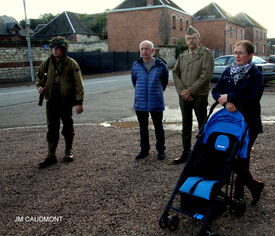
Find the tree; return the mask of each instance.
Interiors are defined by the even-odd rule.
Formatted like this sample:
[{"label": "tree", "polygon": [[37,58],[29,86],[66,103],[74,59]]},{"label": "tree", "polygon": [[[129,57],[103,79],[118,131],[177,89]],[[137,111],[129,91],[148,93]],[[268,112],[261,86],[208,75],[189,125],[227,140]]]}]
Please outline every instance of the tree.
[{"label": "tree", "polygon": [[102,13],[90,15],[88,14],[79,14],[80,17],[87,27],[89,29],[93,31],[98,34],[101,39],[106,39],[107,37],[107,17],[106,12]]},{"label": "tree", "polygon": [[160,38],[163,44],[163,45],[167,46],[169,42],[170,34],[170,23],[168,9],[163,7],[160,19],[159,28],[159,32]]},{"label": "tree", "polygon": [[185,38],[179,38],[176,44],[176,58],[178,58],[178,57],[182,52],[188,48],[188,46],[187,46]]},{"label": "tree", "polygon": [[[37,19],[30,19],[30,29],[35,30],[36,27],[40,24],[46,24],[50,22],[50,21],[56,17],[56,16],[52,15],[54,14],[48,13],[44,13],[46,14],[40,15],[41,16]],[[22,20],[18,23],[24,28],[26,28],[26,24],[25,20]]]}]

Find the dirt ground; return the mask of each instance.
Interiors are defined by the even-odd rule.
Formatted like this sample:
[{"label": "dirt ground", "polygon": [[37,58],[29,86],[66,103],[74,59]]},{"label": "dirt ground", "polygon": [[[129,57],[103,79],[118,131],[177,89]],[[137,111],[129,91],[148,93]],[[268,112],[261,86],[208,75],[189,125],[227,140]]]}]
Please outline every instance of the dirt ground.
[{"label": "dirt ground", "polygon": [[[158,221],[169,199],[183,168],[184,164],[175,166],[171,163],[181,152],[181,140],[179,131],[166,131],[167,158],[163,161],[159,161],[156,157],[154,132],[150,131],[151,149],[150,155],[146,158],[138,161],[134,159],[139,150],[139,133],[138,128],[127,129],[117,128],[108,128],[95,125],[76,126],[76,134],[74,147],[75,161],[68,164],[62,162],[64,143],[62,137],[57,151],[58,163],[45,169],[38,169],[37,165],[45,156],[46,151],[45,128],[35,128],[0,130],[0,151],[2,155],[0,159],[0,187],[1,191],[0,206],[0,235],[79,235],[118,236],[189,235],[196,235],[202,223],[180,214],[180,225],[178,230],[172,233],[167,229],[159,229]],[[218,232],[222,235],[266,235],[270,236],[275,235],[274,226],[274,214],[275,210],[274,193],[274,154],[275,148],[274,131],[275,125],[264,125],[265,132],[259,136],[252,152],[251,169],[254,177],[266,183],[260,202],[255,206],[250,206],[251,194],[246,189],[247,210],[242,218],[225,213],[212,223],[212,230]],[[171,210],[171,215],[177,214]],[[180,203],[175,201],[175,205]]]}]

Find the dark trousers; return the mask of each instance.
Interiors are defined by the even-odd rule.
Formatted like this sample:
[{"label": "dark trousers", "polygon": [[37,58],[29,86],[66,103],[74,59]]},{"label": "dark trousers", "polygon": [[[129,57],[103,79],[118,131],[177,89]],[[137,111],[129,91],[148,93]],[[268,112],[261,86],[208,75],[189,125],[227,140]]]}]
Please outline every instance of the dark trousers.
[{"label": "dark trousers", "polygon": [[[141,150],[146,152],[149,151],[150,147],[149,138],[149,131],[148,126],[149,112],[145,111],[136,111],[137,118],[139,123],[140,131],[140,144]],[[163,117],[163,112],[150,112],[150,113],[153,123],[155,129],[156,143],[156,148],[159,152],[163,152],[165,149],[165,137],[163,125],[162,121]]]},{"label": "dark trousers", "polygon": [[238,158],[235,163],[235,171],[237,175],[236,179],[235,180],[235,191],[234,196],[236,199],[243,198],[244,194],[244,186],[247,186],[250,191],[253,189],[253,184],[258,181],[256,181],[252,176],[249,169],[250,161],[250,153],[253,145],[258,135],[258,133],[254,133],[253,131],[249,133],[249,140],[247,154],[247,158],[243,159],[238,157]]},{"label": "dark trousers", "polygon": [[47,131],[47,140],[49,144],[53,147],[49,152],[55,152],[55,149],[59,140],[60,119],[61,120],[63,124],[62,134],[65,138],[65,142],[67,145],[66,149],[67,148],[71,149],[72,144],[75,133],[73,125],[72,110],[73,107],[72,104],[59,101],[54,100],[56,101],[48,101],[46,104],[46,108],[47,126],[48,130]]},{"label": "dark trousers", "polygon": [[207,117],[207,113],[208,97],[206,96],[195,96],[193,97],[194,101],[191,102],[183,100],[182,97],[179,97],[179,103],[182,115],[182,142],[183,150],[186,151],[190,151],[191,149],[192,128],[193,122],[193,109],[194,111],[198,122],[198,126],[200,130],[201,129]]}]

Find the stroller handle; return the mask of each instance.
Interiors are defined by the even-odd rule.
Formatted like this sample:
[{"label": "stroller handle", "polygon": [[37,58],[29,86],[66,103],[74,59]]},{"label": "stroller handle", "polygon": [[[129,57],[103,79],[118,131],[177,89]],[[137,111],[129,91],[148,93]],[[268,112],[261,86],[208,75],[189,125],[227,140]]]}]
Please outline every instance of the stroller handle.
[{"label": "stroller handle", "polygon": [[218,101],[214,101],[216,102],[214,103],[213,104],[210,108],[209,113],[205,120],[201,129],[200,130],[198,135],[200,135],[202,132],[204,128],[204,127],[212,113],[213,113],[214,109],[219,103]]}]

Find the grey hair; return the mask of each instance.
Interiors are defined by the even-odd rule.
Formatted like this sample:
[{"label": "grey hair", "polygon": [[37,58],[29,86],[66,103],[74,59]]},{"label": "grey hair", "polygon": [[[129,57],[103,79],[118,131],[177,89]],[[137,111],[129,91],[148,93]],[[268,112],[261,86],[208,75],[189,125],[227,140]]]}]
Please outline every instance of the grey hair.
[{"label": "grey hair", "polygon": [[141,42],[139,46],[139,48],[140,48],[142,44],[146,43],[146,44],[150,45],[151,49],[155,48],[154,47],[154,45],[151,41],[147,40],[145,40]]}]

